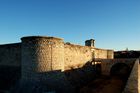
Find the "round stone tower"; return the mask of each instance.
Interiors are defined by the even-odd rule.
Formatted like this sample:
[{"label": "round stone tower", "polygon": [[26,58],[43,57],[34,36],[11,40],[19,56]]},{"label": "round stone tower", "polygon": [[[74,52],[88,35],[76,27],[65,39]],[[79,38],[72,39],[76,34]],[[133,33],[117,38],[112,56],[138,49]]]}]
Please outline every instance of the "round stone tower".
[{"label": "round stone tower", "polygon": [[22,42],[22,52],[21,59],[22,57],[21,64],[21,79],[27,79],[36,80],[40,80],[41,76],[41,74],[46,73],[52,71],[59,71],[63,70],[64,66],[64,44],[63,39],[52,37],[34,36],[28,36],[30,37],[25,37],[21,38]]}]

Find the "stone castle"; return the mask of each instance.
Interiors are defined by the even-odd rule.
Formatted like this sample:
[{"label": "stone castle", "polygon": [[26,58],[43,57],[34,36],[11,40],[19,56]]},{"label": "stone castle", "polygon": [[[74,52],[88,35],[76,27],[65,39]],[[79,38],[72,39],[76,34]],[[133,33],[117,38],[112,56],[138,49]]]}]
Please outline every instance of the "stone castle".
[{"label": "stone castle", "polygon": [[[114,52],[113,50],[101,49],[95,47],[94,44],[95,40],[94,39],[86,40],[85,42],[85,46],[77,45],[68,43],[64,43],[63,39],[54,37],[38,36],[29,36],[27,37],[22,37],[21,39],[21,43],[17,43],[0,45],[0,93],[78,93],[76,89],[80,88],[81,85],[84,85],[96,78],[100,78],[96,75],[115,76],[113,75],[120,76],[124,76],[126,81],[127,80],[126,76],[129,76],[123,92],[119,92],[122,93],[139,93],[140,89],[139,86],[140,82],[139,79],[140,81],[139,73],[140,75],[139,66],[139,59],[114,59]],[[114,92],[110,92],[108,93],[112,93]],[[129,75],[130,72],[130,77]]]},{"label": "stone castle", "polygon": [[[109,59],[113,59],[113,50],[108,50],[96,48],[94,46],[94,41],[93,39],[85,41],[85,46],[70,44],[65,43],[64,44],[63,39],[54,37],[34,36],[28,36],[30,37],[25,37],[21,38],[22,42],[20,43],[8,44],[0,45],[0,54],[2,54],[2,56],[0,56],[0,65],[1,65],[22,66],[23,76],[26,76],[28,71],[29,72],[32,71],[31,68],[38,72],[43,72],[56,70],[60,70],[64,71],[65,70],[82,66],[84,64],[89,61],[93,60],[94,58]],[[25,73],[26,71],[26,75]]]},{"label": "stone castle", "polygon": [[[93,60],[98,58],[99,59],[113,59],[114,55],[114,54],[113,50],[100,49],[95,47],[94,44],[94,39],[92,39],[85,41],[85,46],[71,44],[69,43],[64,43],[63,39],[54,37],[38,36],[30,36],[26,37],[22,37],[21,39],[21,43],[8,44],[0,45],[0,66],[8,66],[14,68],[18,68],[20,72],[19,78],[16,80],[15,87],[21,92],[12,92],[15,93],[48,93],[46,92],[30,92],[33,90],[33,86],[35,87],[42,86],[41,89],[42,91],[46,91],[45,89],[43,84],[47,85],[47,89],[50,86],[57,90],[61,89],[61,88],[69,85],[69,83],[66,79],[65,75],[63,75],[63,72],[74,69],[81,68],[86,64],[88,63],[92,63]],[[26,88],[23,87],[29,86],[30,85],[30,87]],[[22,92],[20,91],[25,91],[26,89],[26,92]],[[35,84],[34,85],[35,82],[39,82]],[[12,88],[13,91],[15,89],[13,88]]]},{"label": "stone castle", "polygon": [[[54,37],[36,36],[28,36],[30,37],[25,37],[21,38],[22,43],[18,43],[10,44],[0,45],[0,66],[6,66],[15,67],[19,67],[21,71],[20,78],[20,82],[25,83],[21,81],[44,81],[47,79],[56,78],[51,75],[43,76],[46,75],[41,73],[46,73],[54,71],[58,71],[62,72],[68,70],[79,68],[83,66],[88,62],[90,62],[95,58],[109,59],[113,59],[113,50],[108,50],[96,48],[94,46],[94,41],[93,39],[85,41],[85,46],[71,44],[69,43],[64,43],[63,39]],[[49,80],[51,85],[52,82],[57,82],[59,81],[55,81]]]}]

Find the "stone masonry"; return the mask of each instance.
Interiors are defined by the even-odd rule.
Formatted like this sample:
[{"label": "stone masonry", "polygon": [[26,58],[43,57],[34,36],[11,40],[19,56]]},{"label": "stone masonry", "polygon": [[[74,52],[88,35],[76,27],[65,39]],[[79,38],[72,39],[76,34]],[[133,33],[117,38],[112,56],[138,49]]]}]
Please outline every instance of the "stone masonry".
[{"label": "stone masonry", "polygon": [[[26,88],[23,87],[27,87],[28,83],[32,81],[39,82],[38,85],[33,87],[28,90],[33,89],[36,87],[41,87],[42,84],[47,84],[45,85],[50,86],[61,90],[61,88],[65,89],[69,84],[67,81],[63,72],[67,70],[75,69],[83,67],[84,65],[88,63],[92,63],[93,59],[113,59],[113,50],[110,50],[95,48],[94,43],[95,40],[91,39],[86,41],[85,44],[86,46],[77,45],[68,43],[64,43],[63,39],[54,37],[38,36],[30,36],[26,37],[22,37],[21,39],[21,43],[10,44],[0,45],[0,55],[1,53],[0,60],[0,66],[8,65],[12,66],[16,66],[21,68],[21,77],[20,82],[22,82],[18,85],[20,88],[17,89],[23,88],[21,90],[26,90],[25,92],[17,92],[18,93],[33,93],[31,92],[27,92],[28,89]],[[40,90],[45,91],[46,88]],[[39,84],[40,82],[42,82],[40,86]],[[41,93],[45,93],[43,92],[38,92]]]}]

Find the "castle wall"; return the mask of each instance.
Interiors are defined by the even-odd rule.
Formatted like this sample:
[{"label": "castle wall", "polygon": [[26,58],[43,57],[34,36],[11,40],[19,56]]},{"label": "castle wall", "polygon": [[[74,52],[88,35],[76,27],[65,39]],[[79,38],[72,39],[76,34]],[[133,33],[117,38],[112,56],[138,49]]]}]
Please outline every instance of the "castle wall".
[{"label": "castle wall", "polygon": [[0,66],[20,66],[21,64],[20,65],[21,59],[21,44],[20,43],[16,43],[14,44],[10,44],[0,45]]},{"label": "castle wall", "polygon": [[[0,45],[0,65],[10,65],[21,66],[21,61],[25,64],[22,64],[30,68],[31,64],[33,67],[32,63],[37,61],[38,63],[36,64],[39,72],[40,69],[40,73],[42,71],[46,71],[59,70],[57,69],[65,70],[69,69],[82,67],[85,64],[90,61],[94,58],[108,59],[112,59],[113,57],[113,51],[111,50],[107,50],[95,48],[87,46],[83,46],[70,44],[65,44],[64,45],[63,40],[56,38],[52,37],[54,38],[45,37],[39,38],[35,36],[32,36],[35,38],[24,38],[22,41],[22,43],[12,44]],[[22,48],[21,47],[22,44]],[[21,51],[22,49],[22,52]],[[21,55],[22,54],[22,57]],[[28,62],[29,61],[31,62]]]},{"label": "castle wall", "polygon": [[91,47],[85,46],[74,45],[70,44],[71,45],[65,44],[64,54],[65,54],[64,58],[65,70],[70,69],[78,68],[83,66],[84,65],[88,62],[92,61],[93,57],[93,52],[91,51]]},{"label": "castle wall", "polygon": [[19,79],[21,75],[20,76],[21,70],[21,63],[20,65],[21,61],[21,43],[13,43],[15,44],[10,44],[0,45],[0,90],[9,90],[11,86],[13,86]]},{"label": "castle wall", "polygon": [[95,58],[103,58],[103,59],[107,58],[107,51],[105,50],[99,49],[95,49]]},{"label": "castle wall", "polygon": [[94,53],[95,58],[108,59],[113,59],[114,57],[113,53],[114,54],[113,50],[108,50],[95,48],[94,50],[95,54]]}]

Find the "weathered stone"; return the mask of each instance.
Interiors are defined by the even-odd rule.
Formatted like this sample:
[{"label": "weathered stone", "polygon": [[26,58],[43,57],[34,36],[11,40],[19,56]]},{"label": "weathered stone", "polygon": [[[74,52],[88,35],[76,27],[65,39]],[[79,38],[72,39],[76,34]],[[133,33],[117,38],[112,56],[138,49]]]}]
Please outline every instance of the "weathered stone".
[{"label": "weathered stone", "polygon": [[[72,93],[71,91],[72,87],[67,80],[65,75],[63,71],[81,68],[81,67],[89,65],[93,65],[92,64],[93,59],[98,58],[109,59],[113,59],[113,50],[98,49],[94,47],[93,48],[94,42],[92,39],[92,46],[84,46],[71,44],[69,43],[65,44],[61,38],[52,37],[36,36],[28,36],[30,37],[25,37],[21,38],[22,42],[17,44],[14,44],[0,45],[0,65],[7,65],[21,67],[21,78],[19,86],[16,87],[20,89],[18,91],[25,90],[23,93],[26,93],[26,85],[29,85],[24,83],[31,83],[32,86],[32,82],[40,82],[34,87],[39,87],[41,83],[51,87],[52,88],[60,90],[65,89],[69,92]],[[69,89],[64,88],[67,87],[69,87]],[[30,87],[33,88],[34,86]],[[30,92],[33,93],[35,92]]]}]

